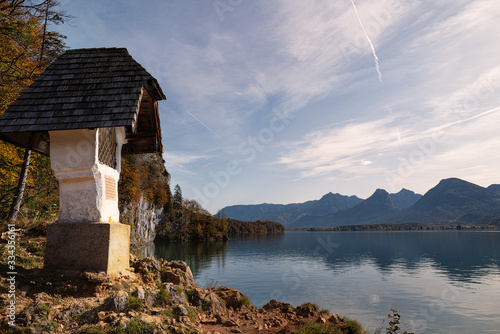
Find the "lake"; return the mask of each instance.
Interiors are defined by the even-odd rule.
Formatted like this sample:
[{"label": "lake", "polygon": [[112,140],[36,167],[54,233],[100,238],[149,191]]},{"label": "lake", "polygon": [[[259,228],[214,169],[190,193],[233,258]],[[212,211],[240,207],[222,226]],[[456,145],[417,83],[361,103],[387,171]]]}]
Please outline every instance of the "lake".
[{"label": "lake", "polygon": [[248,296],[253,304],[260,307],[271,299],[275,299],[297,305],[310,301],[331,312],[359,320],[371,334],[380,326],[388,327],[387,315],[392,307],[400,310],[402,329],[418,333],[500,333],[500,232],[488,231],[389,231],[385,232],[287,232],[279,235],[232,239],[224,242],[157,243],[146,250],[157,258],[185,260],[191,268],[197,283],[203,287],[214,282],[239,290]]}]

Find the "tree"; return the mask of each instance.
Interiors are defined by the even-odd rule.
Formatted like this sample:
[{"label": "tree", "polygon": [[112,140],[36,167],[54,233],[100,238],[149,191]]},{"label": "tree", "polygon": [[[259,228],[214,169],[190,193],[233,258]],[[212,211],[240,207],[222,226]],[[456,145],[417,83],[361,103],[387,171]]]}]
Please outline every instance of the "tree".
[{"label": "tree", "polygon": [[[46,30],[49,22],[59,24],[70,18],[66,13],[57,10],[58,2],[54,0],[35,1],[31,0],[0,0],[0,115],[4,112],[9,104],[13,102],[39,75],[55,58],[65,50],[64,37],[56,32]],[[23,154],[18,150],[19,155],[24,155],[21,171],[17,188],[10,185],[0,191],[0,199],[13,198],[8,220],[13,220],[17,217],[27,182],[31,153],[27,148]],[[12,150],[9,144],[0,143],[0,155]],[[6,169],[0,170],[0,174],[16,174],[15,169]],[[11,190],[15,189],[15,193]]]},{"label": "tree", "polygon": [[180,186],[177,184],[174,189],[173,204],[173,206],[174,210],[178,210],[182,209],[183,204],[183,200],[182,193]]}]

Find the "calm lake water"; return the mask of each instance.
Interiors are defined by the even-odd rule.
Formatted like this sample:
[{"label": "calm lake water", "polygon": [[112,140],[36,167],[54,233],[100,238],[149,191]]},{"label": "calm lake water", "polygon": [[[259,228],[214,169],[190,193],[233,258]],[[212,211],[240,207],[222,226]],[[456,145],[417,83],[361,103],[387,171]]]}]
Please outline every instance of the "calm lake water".
[{"label": "calm lake water", "polygon": [[387,314],[392,307],[400,310],[403,330],[420,333],[500,333],[500,233],[483,231],[435,231],[413,232],[289,232],[279,235],[254,238],[234,239],[223,242],[158,243],[147,250],[157,258],[184,260],[190,265],[197,283],[204,288],[208,279],[239,290],[248,296],[253,304],[259,307],[274,298],[297,306],[309,300],[332,312],[358,320],[372,333],[383,323],[384,328],[388,326]]}]

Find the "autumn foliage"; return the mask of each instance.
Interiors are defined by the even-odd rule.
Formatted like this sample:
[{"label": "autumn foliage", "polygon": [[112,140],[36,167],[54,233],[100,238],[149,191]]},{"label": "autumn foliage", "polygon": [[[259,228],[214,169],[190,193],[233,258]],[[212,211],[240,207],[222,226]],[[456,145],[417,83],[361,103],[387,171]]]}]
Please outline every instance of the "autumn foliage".
[{"label": "autumn foliage", "polygon": [[[65,50],[64,37],[58,33],[44,28],[46,20],[50,23],[62,23],[66,17],[64,13],[56,13],[55,8],[57,3],[51,0],[47,1],[21,0],[1,0],[0,5],[0,115],[4,113],[7,108],[43,71],[55,58]],[[29,170],[20,216],[30,219],[43,219],[54,217],[58,209],[58,184],[52,173],[48,157],[34,153]],[[20,169],[24,154],[24,149],[16,147],[0,140],[0,221],[6,220],[18,182]]]},{"label": "autumn foliage", "polygon": [[119,201],[120,209],[129,204],[136,205],[138,204],[142,196],[157,209],[165,207],[170,201],[170,176],[164,166],[164,162],[160,154],[154,154],[129,155],[123,156],[121,162],[121,171],[119,183]]}]

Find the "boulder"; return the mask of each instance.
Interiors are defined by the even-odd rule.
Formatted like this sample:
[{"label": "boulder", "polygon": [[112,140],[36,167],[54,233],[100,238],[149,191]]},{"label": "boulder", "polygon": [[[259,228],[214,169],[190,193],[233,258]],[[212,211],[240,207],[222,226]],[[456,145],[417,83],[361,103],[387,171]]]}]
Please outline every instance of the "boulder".
[{"label": "boulder", "polygon": [[242,306],[246,306],[249,308],[256,308],[249,301],[248,297],[247,297],[237,290],[225,287],[217,290],[215,294],[219,297],[225,302],[227,307],[233,308],[235,310],[239,310]]},{"label": "boulder", "polygon": [[138,287],[133,293],[132,295],[137,298],[141,300],[145,300],[145,292],[143,288],[142,287]]},{"label": "boulder", "polygon": [[303,317],[305,318],[314,316],[318,313],[317,308],[318,307],[313,304],[309,303],[306,303],[296,308],[297,312],[296,312],[298,316]]},{"label": "boulder", "polygon": [[169,282],[173,283],[177,285],[182,285],[187,287],[196,286],[193,275],[190,268],[185,262],[181,261],[170,261],[170,262],[160,259],[159,263],[161,267],[161,278],[162,282]]},{"label": "boulder", "polygon": [[114,311],[121,312],[125,311],[128,299],[128,293],[124,291],[118,291],[114,296],[110,297],[112,302],[111,307]]},{"label": "boulder", "polygon": [[173,310],[174,314],[178,315],[179,317],[182,316],[186,316],[190,313],[189,312],[186,307],[182,305],[177,305]]},{"label": "boulder", "polygon": [[186,295],[183,293],[179,293],[175,288],[173,283],[163,283],[163,285],[166,289],[171,298],[171,300],[174,305],[179,304],[186,304],[188,303]]},{"label": "boulder", "polygon": [[92,271],[87,271],[82,273],[83,278],[92,283],[96,283],[100,284],[105,283],[110,280],[110,276],[103,271],[94,272]]},{"label": "boulder", "polygon": [[179,269],[167,267],[168,268],[162,268],[161,275],[161,281],[163,282],[167,282],[172,283],[176,285],[181,285],[183,281],[183,279],[181,275],[181,271]]},{"label": "boulder", "polygon": [[282,312],[293,312],[293,308],[291,304],[277,301],[278,300],[273,299],[263,306],[263,309],[267,311],[276,310],[276,309],[281,311]]},{"label": "boulder", "polygon": [[190,302],[194,306],[200,307],[206,312],[217,313],[221,313],[225,311],[225,308],[218,297],[214,292],[206,290],[199,288],[194,288],[192,293]]},{"label": "boulder", "polygon": [[153,272],[157,272],[159,271],[161,267],[159,261],[155,259],[152,257],[146,257],[148,258],[138,259],[134,264],[133,262],[134,272],[146,274],[147,273]]}]

